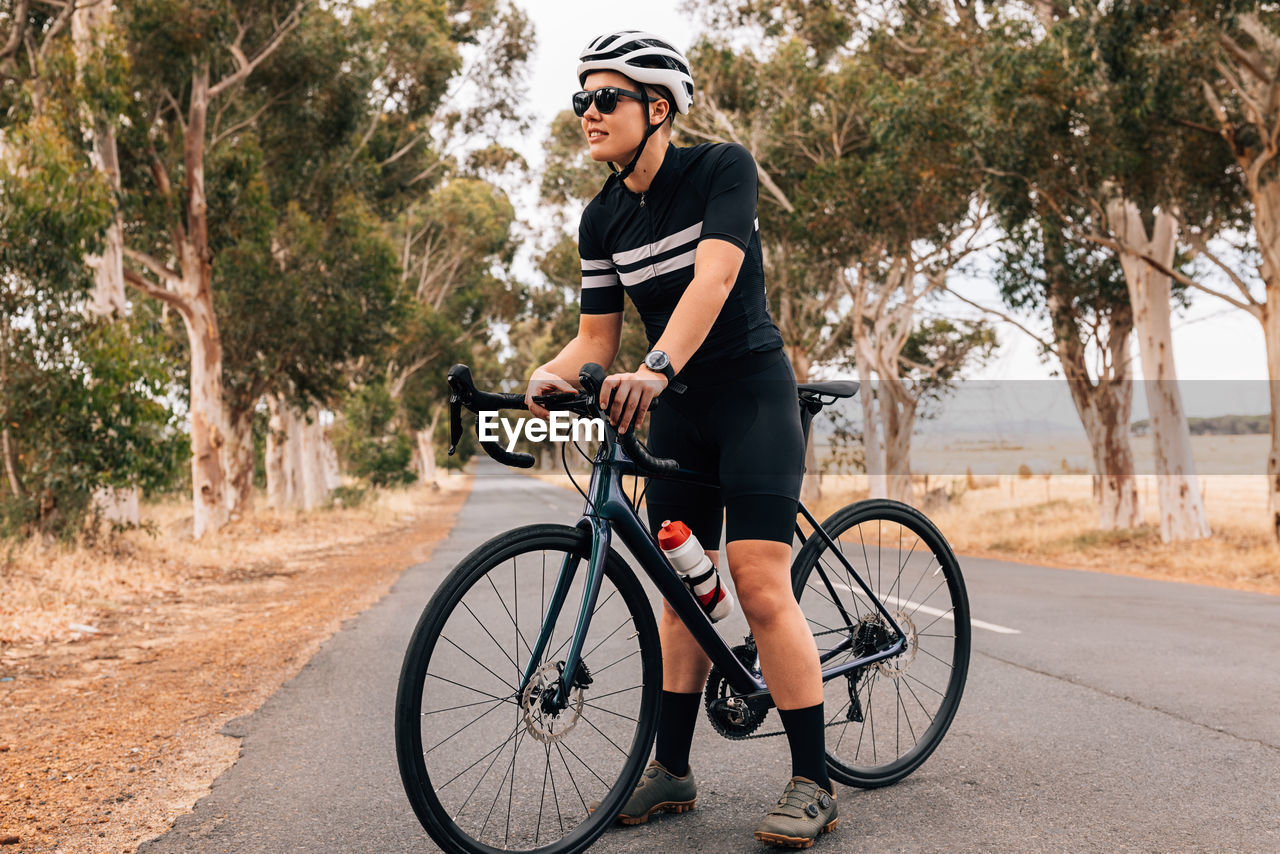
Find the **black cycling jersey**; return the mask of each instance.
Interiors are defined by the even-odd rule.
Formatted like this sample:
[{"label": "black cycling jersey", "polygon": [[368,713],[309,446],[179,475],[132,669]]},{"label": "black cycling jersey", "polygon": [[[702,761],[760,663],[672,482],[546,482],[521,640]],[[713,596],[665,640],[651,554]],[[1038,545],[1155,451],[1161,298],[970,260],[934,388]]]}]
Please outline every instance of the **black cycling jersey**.
[{"label": "black cycling jersey", "polygon": [[606,314],[622,311],[624,290],[641,314],[650,346],[656,344],[693,275],[696,246],[705,238],[724,239],[744,249],[744,259],[734,286],[707,337],[686,366],[697,370],[751,353],[779,348],[783,340],[769,313],[765,290],[757,213],[757,174],[754,160],[745,148],[736,144],[705,144],[684,148],[669,145],[662,164],[645,193],[634,193],[612,175],[583,212],[579,233],[579,250],[582,261],[581,313]]}]

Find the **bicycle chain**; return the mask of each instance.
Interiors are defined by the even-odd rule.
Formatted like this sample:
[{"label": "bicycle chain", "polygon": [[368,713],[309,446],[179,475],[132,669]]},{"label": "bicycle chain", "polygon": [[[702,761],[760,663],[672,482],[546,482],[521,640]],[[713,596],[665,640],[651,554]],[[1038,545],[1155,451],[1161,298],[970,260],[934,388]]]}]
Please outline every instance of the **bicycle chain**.
[{"label": "bicycle chain", "polygon": [[[785,735],[785,730],[780,730],[775,732],[761,733],[735,737],[733,740],[751,740],[774,737]],[[813,635],[816,638],[824,635],[840,633],[847,633],[850,631],[847,628],[843,629],[832,629],[820,632],[814,632]],[[846,725],[849,721],[836,721],[825,725],[824,729],[842,725]]]}]

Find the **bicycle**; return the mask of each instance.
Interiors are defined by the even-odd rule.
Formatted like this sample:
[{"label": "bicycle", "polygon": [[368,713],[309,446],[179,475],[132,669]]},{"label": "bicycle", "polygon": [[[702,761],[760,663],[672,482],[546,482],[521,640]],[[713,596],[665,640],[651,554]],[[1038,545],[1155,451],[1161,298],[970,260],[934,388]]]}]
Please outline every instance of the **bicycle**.
[{"label": "bicycle", "polygon": [[[395,719],[398,762],[405,790],[422,825],[444,850],[472,852],[531,851],[554,854],[584,851],[609,827],[643,771],[655,733],[661,686],[661,660],[655,616],[635,571],[611,545],[614,531],[714,664],[704,690],[704,707],[716,731],[733,740],[783,734],[758,732],[773,707],[750,636],[733,648],[721,637],[635,512],[638,502],[623,489],[623,475],[662,477],[706,485],[715,479],[653,456],[633,434],[614,431],[597,402],[605,370],[590,363],[581,369],[582,392],[539,395],[538,404],[604,422],[604,437],[595,456],[583,514],[576,526],[537,523],[498,534],[465,557],[435,592],[413,632],[400,676]],[[795,524],[801,546],[792,564],[793,588],[818,643],[828,721],[827,760],[832,780],[862,788],[890,785],[915,771],[937,747],[955,716],[967,673],[970,643],[969,606],[958,564],[942,533],[920,512],[898,501],[870,500],[847,505],[819,524],[802,502],[798,508],[812,533]],[[461,413],[526,408],[523,395],[478,391],[465,365],[450,370],[451,454],[462,434]],[[857,383],[831,382],[799,385],[803,429],[823,406],[856,394]],[[481,440],[485,453],[508,466],[531,467],[533,458]]]}]

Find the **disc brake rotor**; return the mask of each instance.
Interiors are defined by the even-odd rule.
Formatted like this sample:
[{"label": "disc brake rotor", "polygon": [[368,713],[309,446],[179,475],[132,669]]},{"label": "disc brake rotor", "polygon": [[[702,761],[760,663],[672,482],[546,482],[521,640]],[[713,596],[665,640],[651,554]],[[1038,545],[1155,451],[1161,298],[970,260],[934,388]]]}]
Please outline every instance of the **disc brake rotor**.
[{"label": "disc brake rotor", "polygon": [[535,739],[546,744],[558,742],[572,730],[581,716],[585,698],[583,688],[576,686],[570,688],[567,706],[559,710],[552,701],[562,683],[561,662],[549,662],[535,672],[521,695],[520,704],[527,732]]},{"label": "disc brake rotor", "polygon": [[915,658],[918,646],[918,633],[913,621],[908,614],[902,611],[893,611],[892,615],[893,619],[902,630],[905,637],[905,647],[901,653],[893,657],[879,661],[875,666],[882,675],[895,679],[899,678],[904,674]]}]

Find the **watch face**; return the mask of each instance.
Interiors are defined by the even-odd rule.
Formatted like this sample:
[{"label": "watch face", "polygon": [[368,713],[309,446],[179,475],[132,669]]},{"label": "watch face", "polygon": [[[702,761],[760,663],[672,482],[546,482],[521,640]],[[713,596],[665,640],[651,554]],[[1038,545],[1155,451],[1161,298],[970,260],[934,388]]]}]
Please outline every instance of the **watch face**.
[{"label": "watch face", "polygon": [[646,356],[645,363],[651,369],[660,371],[668,366],[669,362],[669,357],[663,351],[653,351]]}]

